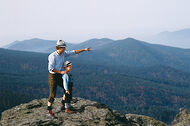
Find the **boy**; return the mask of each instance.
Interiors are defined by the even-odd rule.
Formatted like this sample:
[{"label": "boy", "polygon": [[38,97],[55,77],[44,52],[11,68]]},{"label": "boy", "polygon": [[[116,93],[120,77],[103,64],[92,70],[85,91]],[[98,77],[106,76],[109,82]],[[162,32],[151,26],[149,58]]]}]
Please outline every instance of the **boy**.
[{"label": "boy", "polygon": [[64,93],[62,101],[62,110],[66,109],[65,110],[65,112],[71,114],[72,114],[72,111],[70,110],[71,106],[70,101],[71,103],[72,97],[72,92],[73,88],[72,75],[67,73],[70,72],[72,69],[72,63],[70,61],[66,61],[64,64],[64,67],[67,72],[65,74],[64,73],[62,77],[63,81]]}]

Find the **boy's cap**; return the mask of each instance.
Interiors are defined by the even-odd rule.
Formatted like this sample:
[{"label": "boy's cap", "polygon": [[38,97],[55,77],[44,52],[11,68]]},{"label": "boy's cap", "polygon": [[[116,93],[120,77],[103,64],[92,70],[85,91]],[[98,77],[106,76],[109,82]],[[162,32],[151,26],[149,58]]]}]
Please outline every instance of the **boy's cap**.
[{"label": "boy's cap", "polygon": [[56,46],[61,47],[66,47],[66,45],[65,41],[61,40],[58,40],[56,44]]},{"label": "boy's cap", "polygon": [[65,67],[70,66],[68,65],[72,65],[73,64],[69,61],[65,61],[64,66]]}]

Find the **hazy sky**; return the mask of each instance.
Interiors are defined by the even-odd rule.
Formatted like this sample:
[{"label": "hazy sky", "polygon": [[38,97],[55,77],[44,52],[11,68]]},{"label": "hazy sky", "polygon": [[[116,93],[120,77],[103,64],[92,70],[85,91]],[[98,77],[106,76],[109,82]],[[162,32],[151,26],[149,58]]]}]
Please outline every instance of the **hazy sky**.
[{"label": "hazy sky", "polygon": [[155,34],[166,30],[173,31],[185,28],[190,28],[190,0],[0,0],[0,46],[1,46],[16,40],[21,40],[33,38],[39,38],[52,40],[63,39],[69,42],[82,42],[89,39],[94,38],[103,38],[105,37],[113,39],[123,39],[128,37],[132,37],[141,38],[145,36]]}]

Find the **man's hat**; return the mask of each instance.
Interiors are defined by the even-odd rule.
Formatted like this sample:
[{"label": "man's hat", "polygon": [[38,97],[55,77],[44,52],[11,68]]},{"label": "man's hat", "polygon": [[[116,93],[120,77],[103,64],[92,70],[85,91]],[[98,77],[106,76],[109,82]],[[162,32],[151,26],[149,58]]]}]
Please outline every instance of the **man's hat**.
[{"label": "man's hat", "polygon": [[66,45],[65,41],[61,40],[58,40],[56,44],[56,46],[61,47],[66,47]]},{"label": "man's hat", "polygon": [[70,65],[71,65],[73,64],[69,61],[65,61],[64,63],[64,67],[66,67]]}]

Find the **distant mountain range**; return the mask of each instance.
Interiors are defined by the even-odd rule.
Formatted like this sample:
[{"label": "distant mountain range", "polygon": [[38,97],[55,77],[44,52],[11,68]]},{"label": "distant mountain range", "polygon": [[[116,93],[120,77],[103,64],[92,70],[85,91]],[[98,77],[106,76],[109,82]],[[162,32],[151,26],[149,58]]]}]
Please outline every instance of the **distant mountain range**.
[{"label": "distant mountain range", "polygon": [[[182,48],[190,49],[190,28],[185,28],[187,29],[182,29],[177,31],[169,32],[170,31],[165,31],[150,37],[145,39],[147,41],[153,43],[155,43],[168,46]],[[32,38],[34,39],[19,41],[14,41],[14,42],[3,47],[4,48],[15,50],[26,51],[38,52],[49,53],[55,50],[55,48],[56,40],[47,40],[36,38]],[[89,46],[89,47],[93,47],[93,49],[98,49],[105,46],[110,43],[115,41],[108,38],[106,38],[98,39],[94,38],[78,44],[68,43],[67,41],[67,48],[68,50],[73,49],[77,49],[83,48]],[[117,39],[116,41],[118,41]]]},{"label": "distant mountain range", "polygon": [[[80,54],[80,60],[84,60],[90,64],[103,64],[115,66],[119,66],[138,67],[148,67],[152,66],[159,65],[169,66],[176,69],[188,72],[190,72],[190,49],[184,49],[165,46],[154,44],[149,44],[149,43],[133,39],[134,38],[126,38],[128,39],[120,40],[115,40],[117,41],[110,40],[103,45],[99,47],[93,47],[96,48],[96,49],[90,53],[86,53]],[[86,43],[86,47],[88,47],[87,42]],[[98,40],[101,41],[103,40]]]},{"label": "distant mountain range", "polygon": [[154,42],[154,43],[156,42],[157,43],[166,45],[171,46],[183,48],[189,48],[190,50],[190,28],[188,29],[184,29],[172,32],[167,31],[163,32],[160,33],[148,39],[148,41]]},{"label": "distant mountain range", "polygon": [[[37,52],[41,52],[46,53],[51,52],[55,50],[56,41],[52,40],[46,40],[35,38],[33,38],[33,39],[21,41],[16,41],[10,44],[3,47],[4,48],[14,50],[24,51]],[[72,47],[75,44],[67,43],[68,48]]]},{"label": "distant mountain range", "polygon": [[[88,64],[103,64],[115,66],[141,67],[149,67],[157,65],[162,65],[171,67],[180,70],[188,72],[190,72],[190,49],[185,49],[166,46],[156,44],[152,44],[142,41],[131,38],[129,38],[121,40],[113,40],[106,38],[102,38],[104,39],[93,39],[77,44],[73,44],[67,43],[68,46],[66,50],[79,49],[90,47],[93,49],[90,53],[84,53],[80,54],[80,60],[84,62],[88,62]],[[55,47],[56,41],[49,41],[38,39],[30,39],[32,40],[28,40],[20,42],[16,42],[16,44],[11,45],[6,49],[11,49],[18,50],[22,49],[23,52],[23,50],[39,52],[48,53],[55,51]],[[75,59],[79,58],[77,56],[73,58]],[[22,47],[23,48],[18,48],[18,47]]]},{"label": "distant mountain range", "polygon": [[[8,49],[22,51],[39,52],[45,53],[49,53],[55,51],[56,41],[57,40],[45,40],[37,38],[33,38],[33,39],[21,41],[16,41],[10,44],[3,47],[3,48]],[[109,43],[115,41],[107,38],[103,38],[101,39],[93,39],[77,44],[67,43],[66,41],[67,49],[67,50],[76,49],[80,49],[88,47],[92,47],[94,49],[98,49]]]}]

